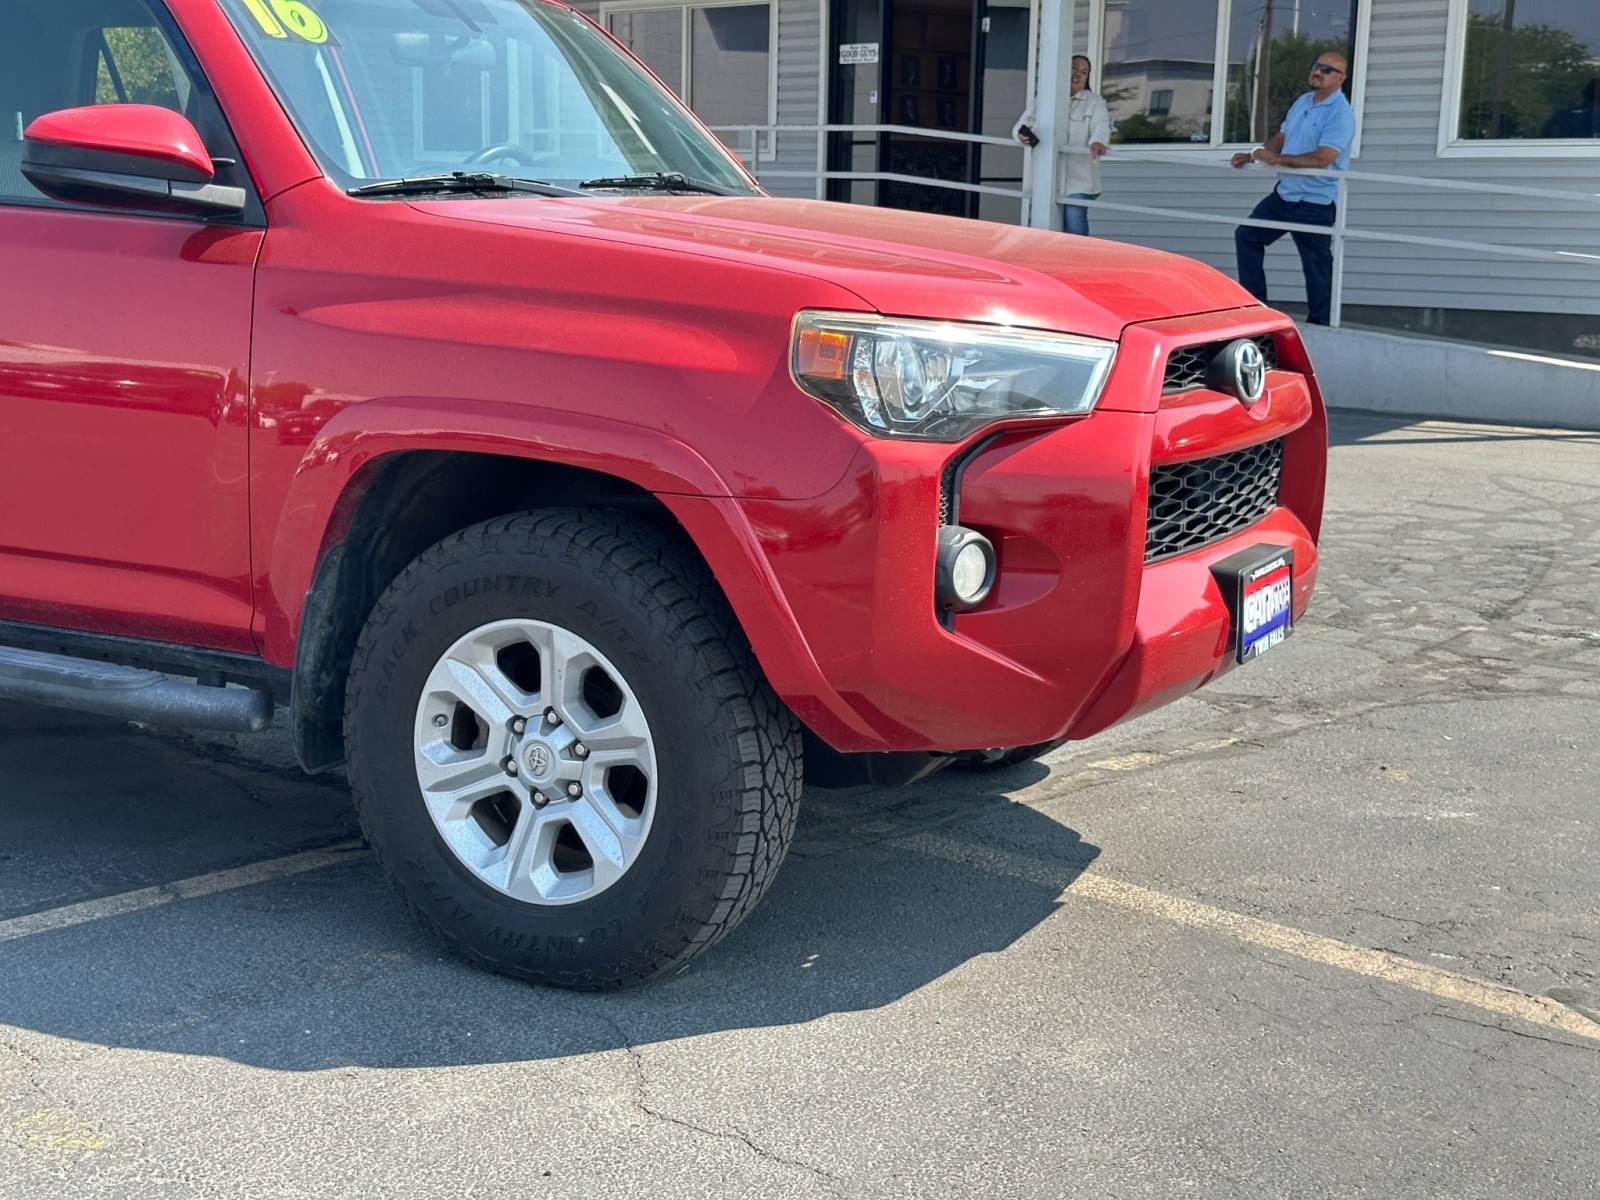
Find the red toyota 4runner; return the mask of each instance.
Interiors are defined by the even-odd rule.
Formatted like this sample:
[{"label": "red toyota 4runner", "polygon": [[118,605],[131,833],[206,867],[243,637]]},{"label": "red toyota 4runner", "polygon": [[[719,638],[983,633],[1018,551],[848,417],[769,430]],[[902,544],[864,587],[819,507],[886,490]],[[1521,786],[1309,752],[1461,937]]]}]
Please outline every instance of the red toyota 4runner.
[{"label": "red toyota 4runner", "polygon": [[958,219],[769,196],[665,89],[582,14],[543,0],[7,0],[0,85],[0,695],[159,723],[258,730],[279,706],[306,769],[347,768],[364,828],[382,863],[424,921],[473,961],[515,976],[585,988],[634,982],[680,965],[734,927],[771,883],[793,833],[804,770],[814,784],[911,779],[946,761],[1014,762],[1177,698],[1281,642],[1305,606],[1315,578],[1326,452],[1325,410],[1293,325],[1202,264],[1134,247]]}]

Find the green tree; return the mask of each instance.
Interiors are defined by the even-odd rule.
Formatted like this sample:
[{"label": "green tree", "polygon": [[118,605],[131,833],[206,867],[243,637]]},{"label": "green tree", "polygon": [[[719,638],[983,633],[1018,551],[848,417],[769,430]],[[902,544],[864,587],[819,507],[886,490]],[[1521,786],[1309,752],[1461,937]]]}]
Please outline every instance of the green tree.
[{"label": "green tree", "polygon": [[1101,97],[1114,116],[1111,139],[1114,144],[1125,143],[1188,141],[1188,132],[1178,129],[1170,117],[1155,117],[1144,111],[1136,111],[1123,116],[1114,115],[1118,108],[1133,101],[1138,89],[1131,86],[1108,86],[1101,89]]},{"label": "green tree", "polygon": [[1118,119],[1115,123],[1112,135],[1112,143],[1129,143],[1187,141],[1188,135],[1175,129],[1169,117],[1152,117],[1148,113],[1140,111]]},{"label": "green tree", "polygon": [[121,102],[151,104],[182,110],[164,39],[154,27],[135,27],[109,28],[103,31],[105,46],[99,60],[96,83],[96,103],[114,103]]},{"label": "green tree", "polygon": [[1556,111],[1578,105],[1586,83],[1597,75],[1594,51],[1568,29],[1542,23],[1508,27],[1499,16],[1474,14],[1469,18],[1463,70],[1459,137],[1466,140],[1538,138],[1542,126]]}]

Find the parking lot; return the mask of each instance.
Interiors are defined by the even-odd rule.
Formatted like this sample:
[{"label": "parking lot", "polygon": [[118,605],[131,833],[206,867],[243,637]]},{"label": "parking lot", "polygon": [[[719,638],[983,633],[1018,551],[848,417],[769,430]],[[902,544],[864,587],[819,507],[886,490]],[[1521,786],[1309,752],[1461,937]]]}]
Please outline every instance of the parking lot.
[{"label": "parking lot", "polygon": [[808,792],[796,846],[764,906],[723,944],[668,982],[610,996],[545,991],[483,974],[444,955],[403,909],[362,847],[340,779],[301,776],[280,736],[199,738],[15,704],[0,704],[0,1197],[1046,1196],[1594,1196],[1600,1185],[1600,540],[1600,435],[1343,415],[1335,414],[1323,573],[1312,611],[1283,646],[1175,707],[1021,767],[987,775],[947,771],[904,791]]}]

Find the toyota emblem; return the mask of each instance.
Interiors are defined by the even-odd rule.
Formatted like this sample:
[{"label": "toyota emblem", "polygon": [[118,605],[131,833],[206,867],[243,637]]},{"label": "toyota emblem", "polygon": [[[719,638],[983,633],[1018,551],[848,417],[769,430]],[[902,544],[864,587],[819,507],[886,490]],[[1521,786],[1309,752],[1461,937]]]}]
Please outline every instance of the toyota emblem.
[{"label": "toyota emblem", "polygon": [[1249,338],[1240,338],[1226,344],[1213,357],[1207,367],[1206,384],[1209,388],[1234,395],[1248,408],[1260,399],[1264,391],[1266,368],[1265,358],[1259,345]]},{"label": "toyota emblem", "polygon": [[1235,394],[1247,406],[1253,405],[1262,396],[1265,379],[1265,360],[1260,348],[1254,341],[1242,340],[1236,343],[1238,350],[1234,363]]}]

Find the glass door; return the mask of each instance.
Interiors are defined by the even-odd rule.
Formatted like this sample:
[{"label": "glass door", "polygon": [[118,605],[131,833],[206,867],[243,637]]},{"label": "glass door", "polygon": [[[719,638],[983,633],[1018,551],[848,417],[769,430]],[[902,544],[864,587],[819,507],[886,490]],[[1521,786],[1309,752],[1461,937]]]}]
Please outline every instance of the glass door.
[{"label": "glass door", "polygon": [[[885,123],[915,129],[948,132],[970,132],[973,128],[975,85],[974,65],[977,48],[974,0],[892,0],[889,22]],[[881,169],[890,173],[971,182],[975,166],[971,144],[913,132],[894,132],[887,136]],[[971,215],[973,195],[962,191],[886,180],[880,188],[879,203],[884,206],[955,215]]]},{"label": "glass door", "polygon": [[[1010,138],[1013,127],[1027,105],[1030,0],[981,0],[977,16],[978,82],[973,108],[977,114],[976,132],[988,136]],[[973,182],[1009,188],[1021,188],[1023,152],[1019,144],[1006,147],[973,146],[974,169],[972,175]],[[1021,223],[1021,201],[1015,198],[977,194],[972,215],[1009,224]]]}]

